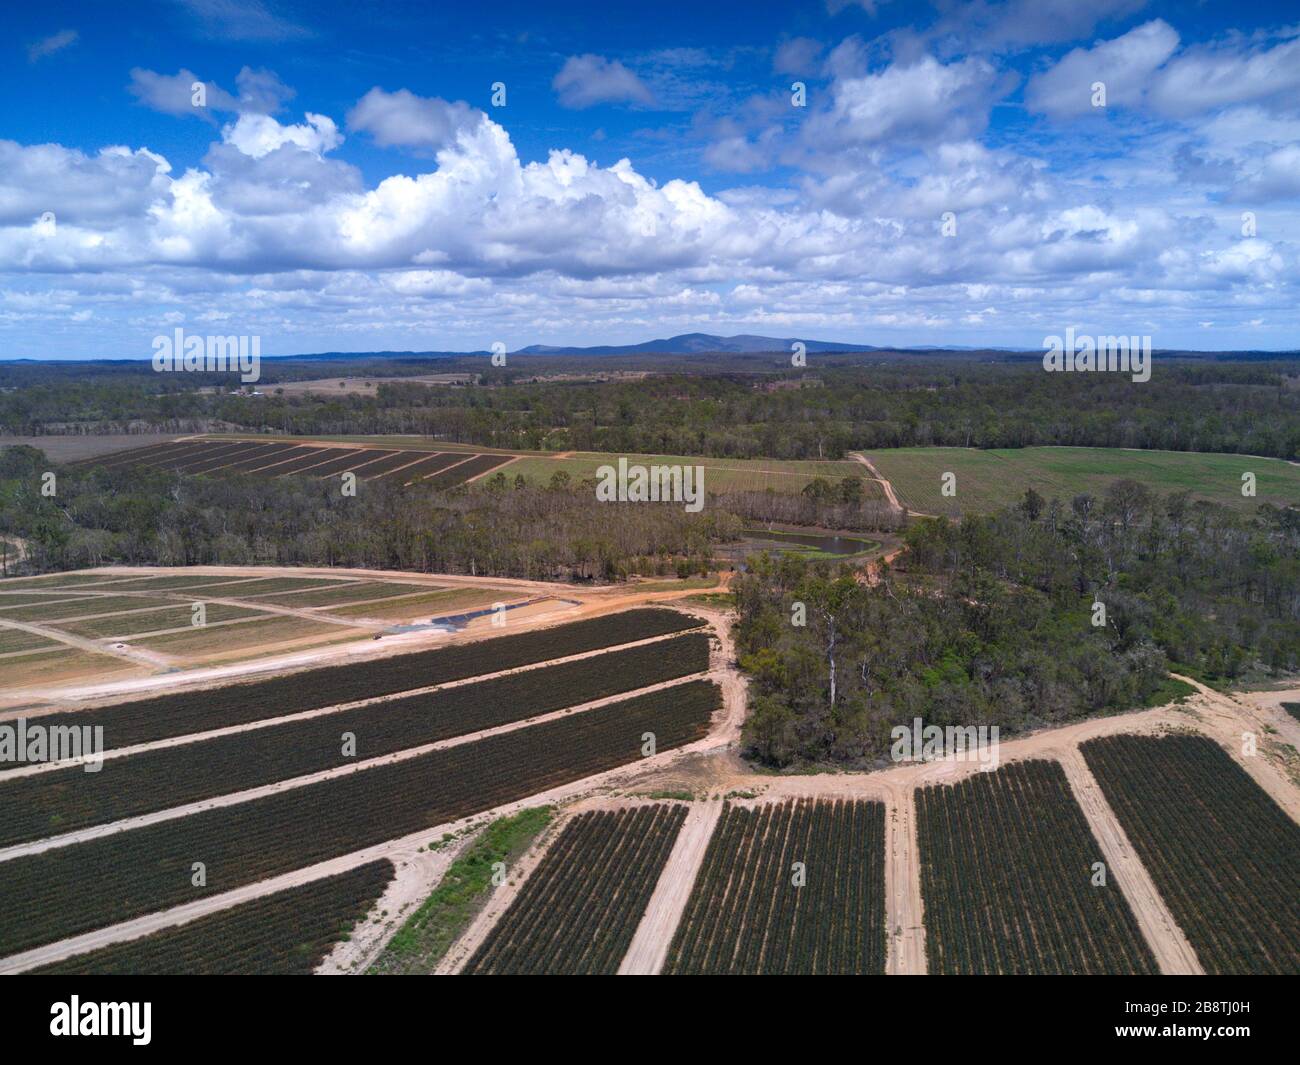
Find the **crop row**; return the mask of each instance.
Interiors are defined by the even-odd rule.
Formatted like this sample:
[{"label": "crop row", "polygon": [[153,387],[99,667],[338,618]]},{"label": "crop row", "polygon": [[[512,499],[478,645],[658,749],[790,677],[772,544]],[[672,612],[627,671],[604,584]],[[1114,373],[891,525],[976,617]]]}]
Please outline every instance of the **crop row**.
[{"label": "crop row", "polygon": [[612,811],[593,811],[575,817],[566,827],[462,971],[467,974],[615,974],[633,938],[684,821],[687,808],[678,804],[658,804]]},{"label": "crop row", "polygon": [[652,733],[655,752],[667,751],[703,738],[721,701],[719,687],[707,681],[692,681],[588,711],[263,797],[0,862],[0,956],[105,926],[464,818],[640,759]]},{"label": "crop row", "polygon": [[335,875],[276,892],[197,919],[180,926],[76,956],[30,971],[39,975],[310,975],[337,942],[347,937],[352,927],[364,918],[394,875],[393,864],[384,858]]},{"label": "crop row", "polygon": [[1208,974],[1297,973],[1300,969],[1300,828],[1225,751],[1207,737],[1187,735],[1159,737],[1127,735],[1090,740],[1080,748],[1123,828]]},{"label": "crop row", "polygon": [[660,642],[447,689],[116,758],[106,759],[98,772],[87,773],[78,765],[20,778],[0,779],[0,846],[6,846],[252,788],[515,722],[709,669],[709,636],[694,632]]},{"label": "crop row", "polygon": [[444,489],[456,486],[471,478],[478,476],[500,466],[508,460],[509,456],[495,455],[477,455],[451,468],[430,477],[421,483],[437,489]]},{"label": "crop row", "polygon": [[704,861],[669,951],[665,972],[676,974],[883,974],[885,962],[884,804],[877,802],[803,799],[750,807],[727,805],[707,849]]},{"label": "crop row", "polygon": [[[185,692],[43,717],[42,726],[103,726],[106,747],[115,748],[251,722],[434,685],[698,627],[700,620],[671,610],[648,608],[633,610],[533,632],[504,636],[428,651],[299,672],[270,679],[207,690]],[[0,764],[0,771],[23,763]]]},{"label": "crop row", "polygon": [[928,968],[932,974],[1103,974],[1156,973],[1156,962],[1115,879],[1105,868],[1102,852],[1070,790],[1063,768],[1055,761],[1035,760],[1014,763],[993,772],[978,772],[957,783],[917,789],[916,800]]}]

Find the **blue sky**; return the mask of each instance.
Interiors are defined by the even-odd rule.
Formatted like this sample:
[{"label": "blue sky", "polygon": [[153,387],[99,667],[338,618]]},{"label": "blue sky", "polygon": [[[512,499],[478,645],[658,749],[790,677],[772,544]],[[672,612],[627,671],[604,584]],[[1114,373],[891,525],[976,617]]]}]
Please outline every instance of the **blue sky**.
[{"label": "blue sky", "polygon": [[[1029,348],[1072,325],[1081,332],[1152,335],[1156,347],[1300,348],[1300,13],[1293,4],[1050,0],[613,5],[281,3],[276,0],[143,0],[131,4],[12,4],[0,79],[8,104],[0,124],[0,357],[147,357],[153,335],[172,331],[261,335],[264,353],[626,342],[685,331],[750,332],[883,344],[1002,344]],[[505,106],[493,106],[493,83],[505,84]]]}]

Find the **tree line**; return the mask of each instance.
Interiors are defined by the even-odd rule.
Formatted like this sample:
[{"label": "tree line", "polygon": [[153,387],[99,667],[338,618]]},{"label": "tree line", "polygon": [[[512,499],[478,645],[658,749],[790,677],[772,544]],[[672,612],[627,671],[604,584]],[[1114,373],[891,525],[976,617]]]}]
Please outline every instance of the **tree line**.
[{"label": "tree line", "polygon": [[1159,498],[1132,481],[1116,481],[1100,499],[1084,493],[1065,503],[1029,492],[1019,506],[985,516],[918,520],[905,533],[905,550],[873,586],[845,568],[762,555],[733,584],[738,609],[737,646],[753,684],[744,738],[747,753],[765,764],[881,764],[889,749],[890,729],[919,717],[928,725],[998,726],[1004,734],[1166,700],[1170,670],[1221,685],[1300,669],[1300,510],[1261,505],[1251,517],[1179,493]]}]

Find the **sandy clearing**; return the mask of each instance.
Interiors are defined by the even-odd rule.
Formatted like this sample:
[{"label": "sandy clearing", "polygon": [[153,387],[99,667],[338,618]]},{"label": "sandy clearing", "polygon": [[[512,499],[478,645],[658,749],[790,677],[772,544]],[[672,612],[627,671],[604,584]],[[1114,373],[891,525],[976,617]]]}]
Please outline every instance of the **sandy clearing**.
[{"label": "sandy clearing", "polygon": [[1194,950],[1173,917],[1127,837],[1077,746],[1069,746],[1058,754],[1076,800],[1101,848],[1107,871],[1119,886],[1128,902],[1147,943],[1153,953],[1163,975],[1204,975],[1204,971]]},{"label": "sandy clearing", "polygon": [[[428,628],[399,634],[387,632],[392,620],[370,619],[373,626],[386,631],[381,642],[370,636],[310,649],[294,646],[302,641],[286,641],[261,648],[248,648],[242,661],[172,671],[90,686],[65,681],[0,690],[0,711],[20,705],[25,711],[46,702],[50,709],[98,705],[137,695],[177,689],[196,690],[235,679],[410,652],[453,642],[468,642],[500,633],[482,619],[453,634]],[[543,601],[509,613],[507,627],[510,632],[528,631],[574,620],[618,612],[634,606],[664,604],[693,595],[698,590],[689,588],[637,593],[634,585],[594,586],[433,573],[427,579],[430,589],[502,589],[503,601],[530,595]],[[103,573],[106,578],[180,574],[229,576],[250,579],[272,576],[325,576],[385,580],[398,579],[419,587],[412,574],[387,570],[312,569],[289,567],[212,567],[181,568],[111,567],[79,572]],[[366,633],[357,618],[335,616],[334,623]],[[326,621],[327,615],[306,612],[305,620]],[[172,660],[168,665],[184,667],[187,662]],[[103,646],[90,649],[105,654]],[[246,600],[233,605],[251,606]]]},{"label": "sandy clearing", "polygon": [[692,804],[634,936],[618,970],[618,975],[658,975],[666,960],[672,939],[691,893],[711,837],[721,816],[723,804],[720,800]]}]

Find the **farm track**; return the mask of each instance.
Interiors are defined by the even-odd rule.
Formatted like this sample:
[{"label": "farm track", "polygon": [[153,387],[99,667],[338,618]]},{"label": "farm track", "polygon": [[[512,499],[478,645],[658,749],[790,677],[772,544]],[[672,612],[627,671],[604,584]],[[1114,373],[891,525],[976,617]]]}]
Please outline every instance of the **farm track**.
[{"label": "farm track", "polygon": [[1103,853],[1108,873],[1118,882],[1161,972],[1166,975],[1204,975],[1204,970],[1186,936],[1176,922],[1146,868],[1132,846],[1080,751],[1075,746],[1059,756],[1074,795]]},{"label": "farm track", "polygon": [[717,800],[692,804],[647,905],[646,911],[619,966],[618,975],[656,975],[662,971],[673,935],[684,912],[711,839],[723,811],[723,804]]}]

